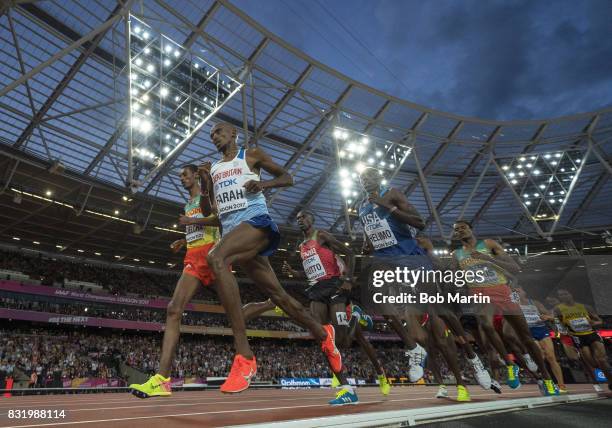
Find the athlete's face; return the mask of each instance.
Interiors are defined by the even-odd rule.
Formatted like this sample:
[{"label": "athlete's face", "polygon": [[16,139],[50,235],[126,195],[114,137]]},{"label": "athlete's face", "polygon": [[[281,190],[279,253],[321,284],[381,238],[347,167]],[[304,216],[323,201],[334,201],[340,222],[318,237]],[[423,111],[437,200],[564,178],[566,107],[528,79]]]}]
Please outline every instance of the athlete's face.
[{"label": "athlete's face", "polygon": [[556,297],[552,296],[548,296],[547,298],[546,296],[545,302],[547,306],[552,308],[553,307],[557,306],[560,302]]},{"label": "athlete's face", "polygon": [[573,300],[573,296],[566,290],[558,290],[557,294],[560,301],[565,304],[571,304]]},{"label": "athlete's face", "polygon": [[368,168],[363,171],[360,175],[360,181],[362,185],[366,192],[371,193],[379,190],[381,182],[383,178],[377,170],[372,168]]},{"label": "athlete's face", "polygon": [[298,226],[302,231],[305,231],[309,229],[313,224],[313,220],[312,216],[307,213],[303,213],[301,210],[297,215],[296,218]]},{"label": "athlete's face", "polygon": [[198,177],[196,173],[194,173],[191,169],[187,168],[183,168],[179,176],[180,178],[181,183],[184,189],[188,190],[191,189],[196,182]]},{"label": "athlete's face", "polygon": [[454,224],[453,234],[453,238],[460,240],[468,239],[472,237],[473,236],[472,231],[469,225],[465,223],[460,222]]},{"label": "athlete's face", "polygon": [[232,125],[225,123],[219,123],[212,128],[210,134],[211,140],[219,152],[224,151],[231,143],[235,142],[236,138],[236,129]]}]

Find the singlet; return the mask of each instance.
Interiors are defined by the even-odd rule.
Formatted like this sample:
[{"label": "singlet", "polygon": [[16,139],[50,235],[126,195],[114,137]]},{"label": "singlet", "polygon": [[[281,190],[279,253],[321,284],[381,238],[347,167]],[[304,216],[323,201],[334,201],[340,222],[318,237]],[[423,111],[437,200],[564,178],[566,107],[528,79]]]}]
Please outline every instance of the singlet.
[{"label": "singlet", "polygon": [[309,284],[313,285],[317,282],[335,277],[339,277],[341,274],[335,253],[327,247],[321,245],[318,241],[318,231],[315,231],[312,236],[305,240],[300,244],[299,248],[304,270],[308,280]]},{"label": "singlet", "polygon": [[[484,282],[474,282],[466,284],[470,287],[485,287],[501,285],[507,285],[508,281],[503,273],[489,262],[471,257],[470,253],[466,252],[463,248],[455,250],[454,255],[459,264],[460,268],[465,271],[473,271],[471,272],[481,271],[484,278]],[[494,256],[483,240],[479,240],[475,248],[478,252],[492,256]]]},{"label": "singlet", "polygon": [[557,307],[560,314],[560,320],[564,325],[568,327],[570,334],[575,335],[587,335],[593,333],[594,331],[590,323],[590,317],[588,312],[584,305],[579,303],[575,303],[570,306],[560,303]]},{"label": "singlet", "polygon": [[523,313],[526,321],[529,327],[542,327],[547,326],[545,322],[541,317],[541,315],[537,307],[530,298],[528,300],[528,304],[520,304]]},{"label": "singlet", "polygon": [[[216,227],[197,225],[186,225],[186,234],[187,248],[194,248],[209,244],[214,243],[218,240],[218,228]],[[186,203],[184,210],[186,216],[192,218],[204,218],[200,205],[201,197],[202,196],[198,195]]]},{"label": "singlet", "polygon": [[260,175],[251,171],[246,160],[246,149],[240,148],[235,158],[229,161],[219,161],[212,165],[211,170],[214,195],[217,205],[219,219],[222,225],[224,234],[228,233],[240,223],[261,215],[269,215],[265,197],[263,193],[247,193],[244,184],[251,180],[260,181]]},{"label": "singlet", "polygon": [[[412,226],[408,225],[397,220],[393,217],[389,210],[371,203],[366,199],[361,204],[359,211],[359,218],[363,226],[365,235],[368,237],[374,249],[374,255],[379,256],[420,255],[425,255],[425,251],[419,247],[415,238],[418,230]],[[389,189],[385,188],[381,188],[381,198]]]}]

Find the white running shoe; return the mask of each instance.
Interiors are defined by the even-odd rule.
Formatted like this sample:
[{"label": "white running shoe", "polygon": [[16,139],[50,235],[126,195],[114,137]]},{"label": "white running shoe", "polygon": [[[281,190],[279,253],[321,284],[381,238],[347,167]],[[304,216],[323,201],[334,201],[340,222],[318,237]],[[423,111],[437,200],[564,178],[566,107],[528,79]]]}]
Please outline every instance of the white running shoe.
[{"label": "white running shoe", "polygon": [[603,390],[600,385],[596,384],[593,384],[593,387],[596,392],[602,392]]},{"label": "white running shoe", "polygon": [[495,393],[500,394],[502,393],[501,388],[501,386],[496,380],[492,379],[490,389],[494,391]]},{"label": "white running shoe", "polygon": [[410,382],[416,382],[423,377],[425,364],[426,364],[427,352],[421,345],[417,344],[415,348],[411,350],[406,351],[405,354],[409,359],[409,378]]},{"label": "white running shoe", "polygon": [[491,388],[491,377],[489,373],[485,368],[482,362],[476,354],[473,359],[468,359],[468,361],[471,365],[474,371],[475,378],[479,384],[483,389],[488,390]]},{"label": "white running shoe", "polygon": [[448,391],[445,385],[439,385],[439,387],[438,391],[436,395],[436,398],[448,398]]},{"label": "white running shoe", "polygon": [[523,354],[523,357],[526,363],[528,370],[532,372],[537,373],[538,371],[538,366],[529,354]]}]

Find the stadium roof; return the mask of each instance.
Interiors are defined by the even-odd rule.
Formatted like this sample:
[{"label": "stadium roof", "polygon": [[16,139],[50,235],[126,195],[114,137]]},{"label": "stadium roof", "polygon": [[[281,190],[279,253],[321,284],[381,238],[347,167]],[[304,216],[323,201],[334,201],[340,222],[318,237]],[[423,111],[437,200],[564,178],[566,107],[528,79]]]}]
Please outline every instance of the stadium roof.
[{"label": "stadium roof", "polygon": [[[19,183],[10,181],[26,159],[36,158],[50,163],[59,159],[73,177],[79,177],[90,185],[102,185],[126,191],[128,165],[126,121],[128,108],[121,80],[116,78],[126,63],[124,18],[129,12],[233,76],[248,67],[243,91],[230,100],[214,119],[233,122],[252,141],[265,149],[294,175],[295,186],[269,193],[271,214],[280,224],[292,225],[298,208],[308,207],[318,214],[318,226],[340,232],[347,231],[342,199],[331,132],[336,124],[391,141],[409,141],[415,149],[393,180],[393,186],[403,189],[417,209],[429,219],[427,233],[435,237],[449,234],[451,224],[460,216],[473,220],[480,235],[537,235],[536,230],[512,191],[489,161],[493,157],[507,157],[572,149],[592,151],[559,219],[558,231],[603,229],[611,225],[612,189],[610,162],[612,155],[612,109],[542,120],[503,121],[481,120],[433,110],[387,94],[353,80],[307,56],[263,28],[227,0],[135,1],[22,1],[6,2],[0,13],[0,150],[3,156],[5,190]],[[205,126],[153,181],[145,183],[134,199],[164,206],[169,202],[185,201],[175,172],[180,165],[217,157]],[[53,196],[60,200],[75,189],[67,189]]]}]

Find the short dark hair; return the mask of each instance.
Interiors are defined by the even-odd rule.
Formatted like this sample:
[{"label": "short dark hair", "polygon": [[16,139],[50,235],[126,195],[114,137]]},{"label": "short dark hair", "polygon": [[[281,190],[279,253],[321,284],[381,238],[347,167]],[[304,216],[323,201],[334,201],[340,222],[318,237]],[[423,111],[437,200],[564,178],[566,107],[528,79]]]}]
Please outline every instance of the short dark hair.
[{"label": "short dark hair", "polygon": [[191,171],[193,173],[197,173],[198,171],[198,167],[194,164],[187,164],[182,166],[182,169],[187,169]]},{"label": "short dark hair", "polygon": [[458,224],[460,223],[465,224],[471,229],[473,229],[472,223],[469,221],[464,219],[460,219],[454,222],[456,223],[453,224]]},{"label": "short dark hair", "polygon": [[316,217],[312,211],[308,210],[301,210],[297,212],[300,213],[300,212],[304,215],[310,216],[313,222],[315,221]]}]

